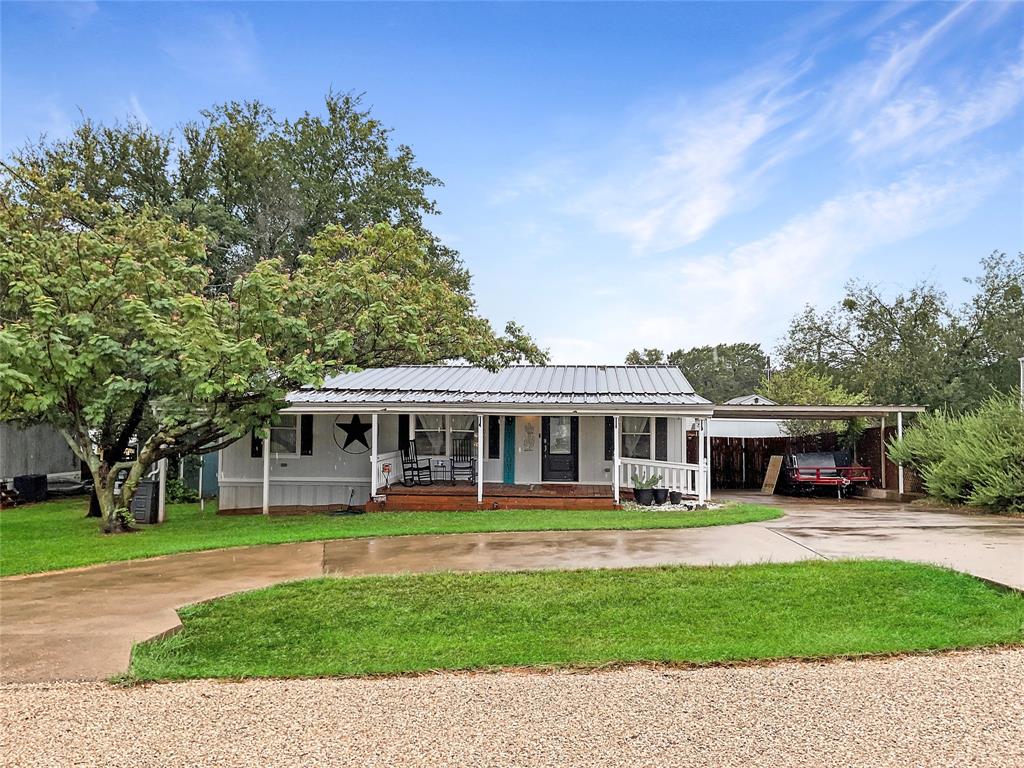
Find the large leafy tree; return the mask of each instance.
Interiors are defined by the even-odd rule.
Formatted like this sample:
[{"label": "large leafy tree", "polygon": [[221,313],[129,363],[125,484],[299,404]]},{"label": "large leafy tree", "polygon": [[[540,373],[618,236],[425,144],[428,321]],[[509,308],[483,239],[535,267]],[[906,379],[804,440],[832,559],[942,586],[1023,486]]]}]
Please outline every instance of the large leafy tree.
[{"label": "large leafy tree", "polygon": [[669,364],[679,367],[687,377],[697,393],[715,402],[722,402],[736,396],[752,394],[768,365],[768,360],[759,344],[747,343],[734,343],[695,347],[685,350],[680,349],[666,355],[662,350],[654,348],[631,351],[626,357],[626,364],[641,365]]},{"label": "large leafy tree", "polygon": [[[849,392],[840,384],[835,382],[830,375],[821,373],[808,366],[797,366],[763,377],[756,392],[777,403],[787,405],[863,405],[867,399],[862,393]],[[844,422],[807,420],[788,420],[783,423],[788,434],[796,436],[807,436],[828,432],[839,432],[842,442],[851,445],[863,429],[863,422],[858,419],[852,419]]]},{"label": "large leafy tree", "polygon": [[874,285],[854,281],[847,286],[847,295],[838,305],[822,311],[810,306],[794,319],[779,349],[786,365],[803,365],[832,376],[849,390],[865,392],[873,402],[916,403],[962,410],[983,402],[994,390],[1013,391],[1018,379],[1017,358],[1024,353],[1024,253],[1015,257],[996,252],[981,260],[982,276],[968,282],[974,285],[974,296],[958,306],[951,302],[945,292],[931,282],[923,282],[890,299]]},{"label": "large leafy tree", "polygon": [[261,102],[230,102],[212,107],[176,131],[161,134],[133,119],[109,126],[85,118],[66,140],[42,140],[17,152],[11,164],[40,173],[51,188],[71,187],[94,201],[114,203],[127,212],[154,209],[192,227],[204,226],[208,237],[206,260],[214,272],[214,284],[224,284],[262,259],[279,258],[293,268],[315,234],[335,223],[355,232],[380,222],[410,228],[426,241],[428,258],[435,270],[457,288],[468,292],[469,279],[456,253],[443,245],[428,230],[424,220],[438,211],[429,191],[441,182],[418,164],[410,147],[392,142],[391,133],[364,108],[358,96],[328,92],[322,112],[307,112],[295,120],[283,119]]},{"label": "large leafy tree", "polygon": [[[4,177],[0,205],[0,420],[54,425],[90,469],[107,531],[123,527],[129,499],[150,465],[161,459],[214,450],[266,424],[289,390],[317,382],[328,372],[356,367],[462,359],[480,365],[500,365],[522,357],[537,361],[544,357],[516,325],[499,337],[477,313],[472,297],[439,276],[427,240],[419,232],[382,223],[353,234],[334,224],[308,239],[308,250],[290,270],[282,257],[262,259],[234,280],[229,290],[215,289],[207,259],[209,233],[186,226],[142,204],[137,213],[21,173]],[[140,439],[136,457],[126,460],[124,448],[135,435]],[[122,489],[115,489],[118,470],[129,470]]]}]

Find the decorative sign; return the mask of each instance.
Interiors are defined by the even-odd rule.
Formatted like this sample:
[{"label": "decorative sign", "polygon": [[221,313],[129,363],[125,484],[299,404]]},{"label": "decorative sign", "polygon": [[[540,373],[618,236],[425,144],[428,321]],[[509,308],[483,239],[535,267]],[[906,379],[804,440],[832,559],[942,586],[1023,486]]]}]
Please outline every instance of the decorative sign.
[{"label": "decorative sign", "polygon": [[533,421],[525,420],[523,429],[524,437],[522,450],[525,452],[531,452],[535,450],[536,441],[537,437],[536,432],[536,425]]},{"label": "decorative sign", "polygon": [[770,457],[769,463],[761,491],[762,495],[770,495],[774,494],[776,485],[779,477],[783,461],[783,457],[779,455],[774,455]]},{"label": "decorative sign", "polygon": [[346,453],[355,454],[360,454],[368,452],[370,448],[367,436],[373,425],[363,423],[358,415],[352,415],[350,423],[344,423],[344,417],[338,417],[335,424],[334,439],[339,448]]}]

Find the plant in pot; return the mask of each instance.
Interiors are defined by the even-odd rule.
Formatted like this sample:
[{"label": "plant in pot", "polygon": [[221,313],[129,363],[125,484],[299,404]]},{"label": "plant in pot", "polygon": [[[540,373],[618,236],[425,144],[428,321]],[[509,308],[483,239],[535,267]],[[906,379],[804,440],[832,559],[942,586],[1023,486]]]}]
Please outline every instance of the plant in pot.
[{"label": "plant in pot", "polygon": [[657,505],[662,505],[667,502],[669,494],[669,488],[657,487],[653,489],[654,503]]},{"label": "plant in pot", "polygon": [[642,478],[637,474],[633,474],[632,477],[634,493],[634,500],[639,504],[645,506],[651,506],[654,501],[654,488],[661,482],[661,475],[653,475],[647,478]]},{"label": "plant in pot", "polygon": [[682,492],[678,491],[671,491],[669,495],[669,499],[672,505],[680,505],[682,502],[683,496]]}]

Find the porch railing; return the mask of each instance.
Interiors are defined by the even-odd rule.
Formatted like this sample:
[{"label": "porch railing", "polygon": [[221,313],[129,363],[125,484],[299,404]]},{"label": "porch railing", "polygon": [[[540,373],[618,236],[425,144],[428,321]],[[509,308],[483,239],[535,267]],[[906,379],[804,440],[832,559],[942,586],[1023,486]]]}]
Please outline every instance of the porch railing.
[{"label": "porch railing", "polygon": [[621,458],[620,463],[620,486],[624,488],[634,488],[633,475],[645,480],[654,475],[659,475],[661,479],[659,486],[688,495],[698,496],[698,484],[699,466],[695,464],[626,458]]},{"label": "porch railing", "polygon": [[[383,489],[394,483],[402,480],[402,465],[401,452],[396,450],[382,453],[377,456],[377,484],[378,489]],[[390,466],[390,471],[385,478],[384,466]]]}]

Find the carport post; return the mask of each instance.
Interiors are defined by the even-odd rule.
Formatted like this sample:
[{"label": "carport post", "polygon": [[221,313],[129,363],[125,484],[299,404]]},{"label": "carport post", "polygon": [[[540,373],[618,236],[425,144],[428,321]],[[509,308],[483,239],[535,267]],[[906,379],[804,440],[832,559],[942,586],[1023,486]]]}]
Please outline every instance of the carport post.
[{"label": "carport post", "polygon": [[162,523],[165,519],[166,499],[167,469],[167,459],[164,458],[159,461],[159,477],[158,500],[158,523]]},{"label": "carport post", "polygon": [[613,492],[614,502],[617,506],[620,502],[620,469],[621,465],[620,450],[620,419],[619,415],[613,415],[613,485]]},{"label": "carport post", "polygon": [[[904,493],[904,468],[901,462],[898,466],[898,491],[901,497]],[[897,412],[897,436],[900,441],[903,437],[903,416],[902,412]]]},{"label": "carport post", "polygon": [[263,466],[262,491],[262,515],[269,515],[270,472],[270,442],[269,437],[263,437],[262,442]]},{"label": "carport post", "polygon": [[885,436],[886,424],[886,417],[882,414],[880,424],[880,481],[882,490],[886,488],[886,469],[887,453]]}]

